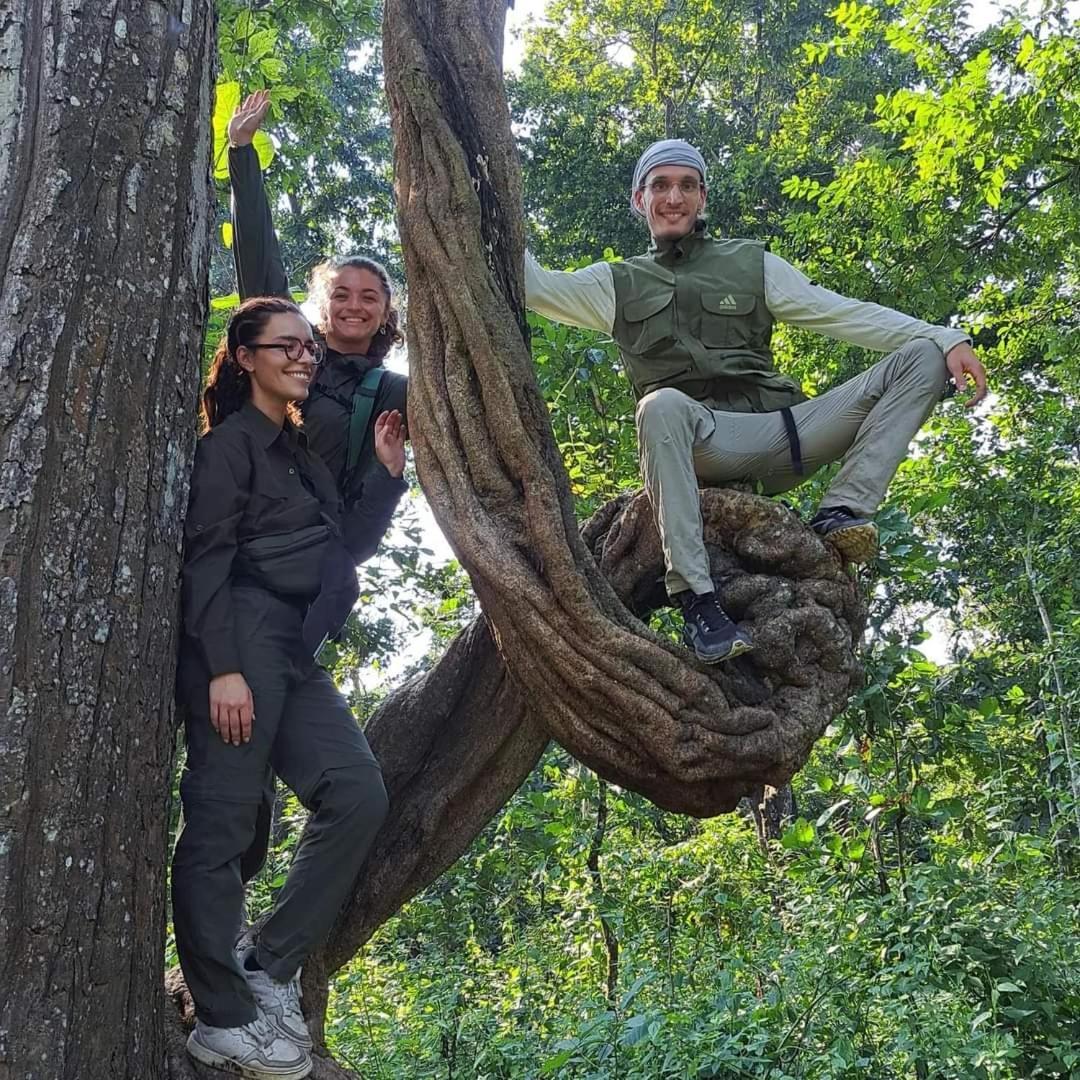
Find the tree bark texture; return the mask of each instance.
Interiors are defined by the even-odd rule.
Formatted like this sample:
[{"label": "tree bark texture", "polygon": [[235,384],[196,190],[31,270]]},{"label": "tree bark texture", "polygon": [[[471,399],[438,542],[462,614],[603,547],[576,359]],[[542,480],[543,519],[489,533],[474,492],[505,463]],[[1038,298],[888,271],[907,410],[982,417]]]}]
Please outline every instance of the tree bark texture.
[{"label": "tree bark texture", "polygon": [[788,783],[778,790],[764,785],[748,797],[751,812],[760,846],[767,856],[769,852],[769,842],[781,839],[785,830],[797,817],[797,809],[793,789]]},{"label": "tree bark texture", "polygon": [[181,530],[193,447],[210,232],[209,136],[214,62],[212,6],[203,0],[157,2],[0,0],[0,647],[0,1077],[39,1080],[161,1077],[164,1057],[161,976],[164,930],[164,865],[173,738],[173,684]]},{"label": "tree bark texture", "polygon": [[535,378],[523,329],[521,183],[500,70],[503,3],[491,0],[388,0],[384,28],[386,81],[394,132],[398,212],[410,289],[410,426],[421,483],[443,530],[469,574],[510,672],[535,715],[561,744],[608,779],[641,792],[668,809],[702,815],[728,810],[761,783],[781,787],[805,759],[812,742],[843,704],[856,671],[854,626],[842,616],[856,607],[853,586],[838,558],[813,538],[782,505],[733,493],[709,493],[726,511],[715,523],[714,569],[726,607],[748,623],[758,648],[748,657],[710,670],[644,625],[626,604],[650,581],[609,581],[601,570],[607,553],[644,535],[649,508],[640,499],[601,546],[577,532],[567,480]]}]

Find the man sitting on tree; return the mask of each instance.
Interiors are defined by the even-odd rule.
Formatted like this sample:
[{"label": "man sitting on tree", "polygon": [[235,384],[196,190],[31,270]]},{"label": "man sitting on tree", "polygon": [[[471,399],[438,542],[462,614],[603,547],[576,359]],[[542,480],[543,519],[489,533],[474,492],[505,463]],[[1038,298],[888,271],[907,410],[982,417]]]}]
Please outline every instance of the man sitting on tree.
[{"label": "man sitting on tree", "polygon": [[[667,591],[685,613],[684,639],[702,662],[715,663],[751,650],[753,644],[721,608],[714,591],[699,505],[698,485],[753,481],[766,495],[787,491],[827,464],[843,461],[810,526],[853,562],[868,561],[877,551],[877,529],[871,520],[912,440],[946,389],[948,375],[959,391],[974,383],[969,408],[986,396],[985,372],[963,331],[934,326],[885,307],[849,299],[817,285],[758,241],[712,238],[705,233],[706,167],[702,154],[683,139],[655,142],[639,158],[633,176],[630,207],[647,223],[652,238],[648,253],[617,263],[600,262],[572,272],[548,271],[526,254],[527,306],[550,319],[612,334],[638,399],[636,425],[645,487],[657,520],[665,557]],[[775,320],[811,329],[858,346],[891,353],[864,373],[818,397],[807,399],[795,382],[775,369],[769,342]]]}]

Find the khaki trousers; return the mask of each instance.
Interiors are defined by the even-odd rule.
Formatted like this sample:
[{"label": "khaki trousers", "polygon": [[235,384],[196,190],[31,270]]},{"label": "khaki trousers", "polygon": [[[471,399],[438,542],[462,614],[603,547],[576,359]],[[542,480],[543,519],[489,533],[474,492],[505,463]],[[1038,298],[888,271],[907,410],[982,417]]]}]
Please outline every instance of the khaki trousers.
[{"label": "khaki trousers", "polygon": [[636,422],[643,478],[663,543],[666,565],[666,587],[670,596],[689,588],[699,595],[713,589],[702,531],[698,486],[755,481],[766,495],[780,493],[796,486],[826,464],[843,461],[821,505],[846,507],[859,517],[875,513],[911,441],[945,391],[947,374],[942,351],[929,340],[916,339],[883,359],[862,374],[816,398],[794,405],[791,410],[799,435],[804,473],[796,474],[781,413],[737,413],[712,409],[674,388],[662,388],[643,397],[637,405]]}]

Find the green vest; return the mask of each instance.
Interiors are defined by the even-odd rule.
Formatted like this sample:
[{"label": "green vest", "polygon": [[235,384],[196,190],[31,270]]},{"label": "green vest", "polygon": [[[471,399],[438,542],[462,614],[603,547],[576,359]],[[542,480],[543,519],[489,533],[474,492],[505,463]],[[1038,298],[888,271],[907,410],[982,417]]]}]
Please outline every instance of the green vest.
[{"label": "green vest", "polygon": [[612,333],[638,397],[662,387],[674,387],[713,408],[738,412],[770,412],[806,399],[796,383],[775,370],[770,343],[774,321],[765,303],[764,244],[753,240],[718,240],[695,232],[677,242],[655,245],[648,254],[611,264],[617,309]]}]

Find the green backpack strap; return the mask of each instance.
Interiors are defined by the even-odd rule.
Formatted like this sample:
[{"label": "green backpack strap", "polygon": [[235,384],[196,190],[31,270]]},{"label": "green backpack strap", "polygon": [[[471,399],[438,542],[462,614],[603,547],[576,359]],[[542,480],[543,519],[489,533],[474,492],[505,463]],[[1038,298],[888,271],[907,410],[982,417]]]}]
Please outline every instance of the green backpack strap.
[{"label": "green backpack strap", "polygon": [[374,408],[376,396],[386,369],[381,366],[377,366],[366,372],[353,394],[348,437],[345,474],[347,478],[351,478],[362,461],[366,464],[371,452],[372,439],[369,426]]}]

